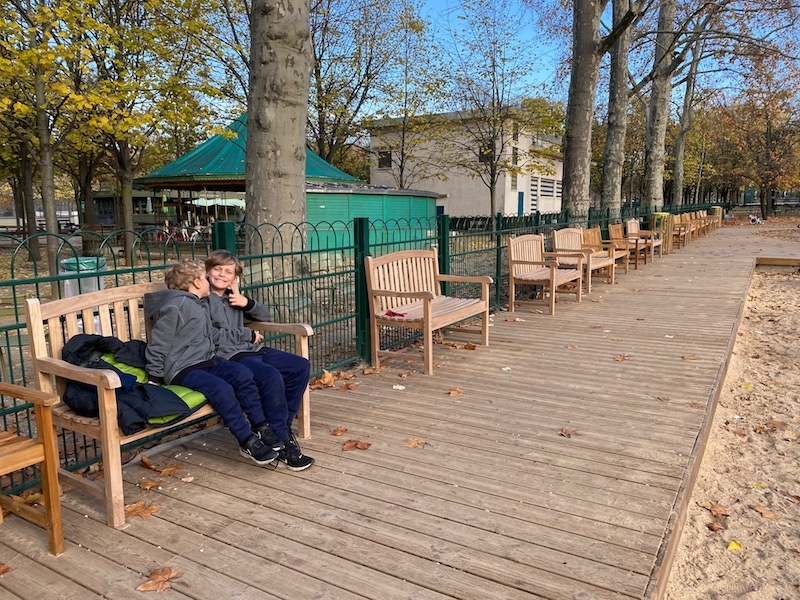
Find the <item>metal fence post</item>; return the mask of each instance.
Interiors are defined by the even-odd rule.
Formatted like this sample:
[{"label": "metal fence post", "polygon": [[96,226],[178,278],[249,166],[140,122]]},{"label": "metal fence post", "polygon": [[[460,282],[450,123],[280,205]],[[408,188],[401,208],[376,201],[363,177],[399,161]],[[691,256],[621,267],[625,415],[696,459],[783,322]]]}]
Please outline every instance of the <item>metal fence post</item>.
[{"label": "metal fence post", "polygon": [[230,221],[214,221],[212,231],[212,248],[215,250],[227,250],[236,255],[236,240],[235,223]]},{"label": "metal fence post", "polygon": [[365,257],[370,256],[370,231],[368,218],[358,217],[353,219],[355,269],[356,337],[357,354],[364,360],[368,362],[370,358],[370,335],[369,318],[370,304],[367,295],[366,273],[364,263]]},{"label": "metal fence post", "polygon": [[[439,269],[442,274],[451,274],[450,255],[450,216],[442,213],[437,220],[438,253]],[[450,295],[451,287],[450,282],[444,282],[442,292],[445,295]]]}]

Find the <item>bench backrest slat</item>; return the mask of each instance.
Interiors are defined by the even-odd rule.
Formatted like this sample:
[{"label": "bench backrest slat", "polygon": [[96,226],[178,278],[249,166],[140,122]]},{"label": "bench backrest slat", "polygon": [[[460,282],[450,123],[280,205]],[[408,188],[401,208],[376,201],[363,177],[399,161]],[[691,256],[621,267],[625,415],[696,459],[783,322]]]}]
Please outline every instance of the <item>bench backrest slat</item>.
[{"label": "bench backrest slat", "polygon": [[564,252],[581,252],[583,245],[583,234],[581,228],[564,228],[566,229],[555,230],[552,232],[553,240],[553,246],[555,251]]},{"label": "bench backrest slat", "polygon": [[[406,250],[392,253],[378,257],[368,257],[366,264],[368,289],[372,290],[381,289],[399,292],[410,292],[429,291],[435,296],[441,295],[440,286],[438,280],[438,259],[435,250]],[[376,297],[373,301],[373,308],[378,314],[403,305],[413,301],[404,298]]]},{"label": "bench backrest slat", "polygon": [[518,276],[536,269],[541,268],[534,265],[524,264],[527,261],[540,262],[544,261],[544,236],[537,234],[528,234],[509,239],[508,245],[509,251],[509,260],[512,276]]}]

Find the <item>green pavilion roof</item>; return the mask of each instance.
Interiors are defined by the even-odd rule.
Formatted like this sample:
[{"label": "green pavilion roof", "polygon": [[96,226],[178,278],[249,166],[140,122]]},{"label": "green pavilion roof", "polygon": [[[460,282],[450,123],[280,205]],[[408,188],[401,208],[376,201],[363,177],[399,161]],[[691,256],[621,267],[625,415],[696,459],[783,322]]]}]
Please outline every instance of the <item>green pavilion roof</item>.
[{"label": "green pavilion roof", "polygon": [[[146,175],[135,180],[135,184],[151,188],[243,191],[245,187],[245,149],[247,136],[246,115],[242,115],[227,126],[232,135],[215,135],[178,159]],[[306,177],[309,182],[323,182],[357,184],[362,183],[358,179],[338,169],[325,161],[306,147]]]}]

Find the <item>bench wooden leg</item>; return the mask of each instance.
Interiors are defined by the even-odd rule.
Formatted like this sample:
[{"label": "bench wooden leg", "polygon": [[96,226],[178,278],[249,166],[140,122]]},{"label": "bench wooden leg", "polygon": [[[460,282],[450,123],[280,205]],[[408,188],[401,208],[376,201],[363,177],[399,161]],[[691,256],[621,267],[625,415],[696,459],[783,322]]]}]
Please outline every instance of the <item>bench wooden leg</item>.
[{"label": "bench wooden leg", "polygon": [[98,387],[98,400],[100,408],[100,421],[104,484],[107,524],[115,529],[124,526],[125,518],[120,437],[117,415],[117,408],[115,390],[105,390]]}]

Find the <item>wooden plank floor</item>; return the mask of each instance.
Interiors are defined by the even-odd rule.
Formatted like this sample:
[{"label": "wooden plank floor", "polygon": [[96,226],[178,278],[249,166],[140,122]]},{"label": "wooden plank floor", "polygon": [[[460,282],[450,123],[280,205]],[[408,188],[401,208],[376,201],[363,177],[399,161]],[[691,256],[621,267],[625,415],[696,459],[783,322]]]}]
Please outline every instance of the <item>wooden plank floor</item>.
[{"label": "wooden plank floor", "polygon": [[[155,474],[136,462],[125,467],[126,501],[144,500],[159,508],[150,518],[132,518],[121,531],[106,527],[97,502],[74,491],[63,497],[67,551],[58,559],[47,555],[44,532],[11,515],[0,526],[0,560],[14,569],[0,578],[1,598],[134,598],[142,595],[134,591],[152,569],[170,566],[183,573],[160,598],[404,599],[419,598],[507,599],[528,598],[575,600],[658,597],[666,575],[688,488],[727,360],[756,256],[800,256],[800,245],[756,236],[756,228],[723,229],[630,274],[621,274],[614,288],[599,281],[581,305],[564,298],[555,317],[525,311],[495,314],[490,347],[468,350],[437,346],[435,375],[399,376],[420,366],[395,361],[379,375],[358,375],[353,391],[324,390],[312,392],[312,437],[302,445],[318,462],[305,473],[260,469],[240,457],[230,434],[217,428],[149,454],[154,463],[180,465],[178,477],[166,478],[160,488],[144,492],[136,483]],[[346,438],[371,442],[368,450],[342,451]],[[408,448],[404,439],[426,440],[422,447]],[[348,428],[343,438],[329,433],[336,427]],[[567,427],[574,431],[570,438],[559,434]]]}]

